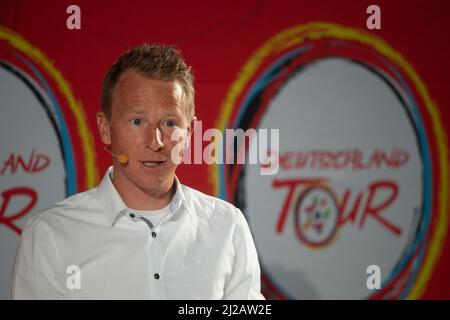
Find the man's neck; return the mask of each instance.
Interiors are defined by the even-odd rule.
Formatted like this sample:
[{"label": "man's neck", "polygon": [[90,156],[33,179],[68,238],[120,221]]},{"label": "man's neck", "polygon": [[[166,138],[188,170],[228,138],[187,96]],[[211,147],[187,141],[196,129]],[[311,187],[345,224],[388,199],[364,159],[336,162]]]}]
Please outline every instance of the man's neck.
[{"label": "man's neck", "polygon": [[118,174],[114,173],[112,178],[112,182],[124,202],[127,206],[129,208],[140,210],[157,210],[166,207],[170,202],[176,190],[176,184],[175,179],[170,183],[165,186],[159,186],[158,190],[146,189],[141,188],[130,182],[127,177],[119,173]]}]

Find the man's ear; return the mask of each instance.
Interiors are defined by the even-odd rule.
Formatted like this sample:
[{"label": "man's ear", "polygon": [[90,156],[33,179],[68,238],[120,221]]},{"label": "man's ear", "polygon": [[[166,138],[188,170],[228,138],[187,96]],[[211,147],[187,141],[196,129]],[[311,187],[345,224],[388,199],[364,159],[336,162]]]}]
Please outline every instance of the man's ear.
[{"label": "man's ear", "polygon": [[99,133],[102,143],[106,145],[110,145],[111,143],[110,130],[110,122],[106,115],[102,112],[101,111],[96,114]]},{"label": "man's ear", "polygon": [[190,123],[187,129],[188,133],[189,138],[191,136],[193,132],[197,121],[197,117],[196,116],[192,116],[194,117],[192,118]]},{"label": "man's ear", "polygon": [[197,117],[195,116],[194,115],[186,130],[186,136],[184,140],[184,149],[187,149],[189,146],[192,134],[195,128],[196,123],[197,121]]}]

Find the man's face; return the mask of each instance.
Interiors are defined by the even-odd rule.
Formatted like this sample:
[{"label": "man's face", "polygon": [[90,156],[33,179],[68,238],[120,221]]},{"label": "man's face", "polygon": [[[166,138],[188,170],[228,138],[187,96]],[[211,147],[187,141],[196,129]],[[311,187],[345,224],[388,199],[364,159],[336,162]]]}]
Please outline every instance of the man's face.
[{"label": "man's face", "polygon": [[106,144],[111,144],[112,152],[116,154],[125,154],[128,158],[128,162],[122,165],[114,158],[114,182],[119,184],[132,193],[135,186],[144,191],[157,192],[164,192],[171,187],[177,165],[171,160],[171,151],[179,143],[170,139],[175,129],[186,129],[190,134],[191,126],[186,116],[186,105],[181,86],[175,81],[170,82],[151,79],[134,70],[127,70],[122,74],[113,91],[112,95],[111,116],[109,120],[102,113],[98,114],[97,119],[102,142]]}]

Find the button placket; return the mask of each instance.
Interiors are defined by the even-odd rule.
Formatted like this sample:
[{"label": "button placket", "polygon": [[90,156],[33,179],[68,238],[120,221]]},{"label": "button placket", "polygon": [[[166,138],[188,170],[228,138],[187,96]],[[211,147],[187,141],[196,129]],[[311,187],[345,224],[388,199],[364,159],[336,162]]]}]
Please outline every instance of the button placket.
[{"label": "button placket", "polygon": [[149,271],[151,275],[151,293],[152,299],[165,299],[164,277],[163,273],[162,256],[162,251],[160,239],[157,238],[159,232],[153,228],[150,231],[151,237],[152,237],[149,241],[149,250],[150,258],[149,262],[150,266]]}]

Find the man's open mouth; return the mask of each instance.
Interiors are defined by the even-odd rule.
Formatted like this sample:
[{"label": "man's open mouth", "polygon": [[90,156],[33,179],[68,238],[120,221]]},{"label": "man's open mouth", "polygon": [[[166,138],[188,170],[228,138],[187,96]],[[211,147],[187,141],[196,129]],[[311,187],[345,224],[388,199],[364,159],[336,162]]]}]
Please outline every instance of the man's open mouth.
[{"label": "man's open mouth", "polygon": [[155,167],[160,165],[164,163],[166,161],[142,161],[143,165],[147,167]]}]

